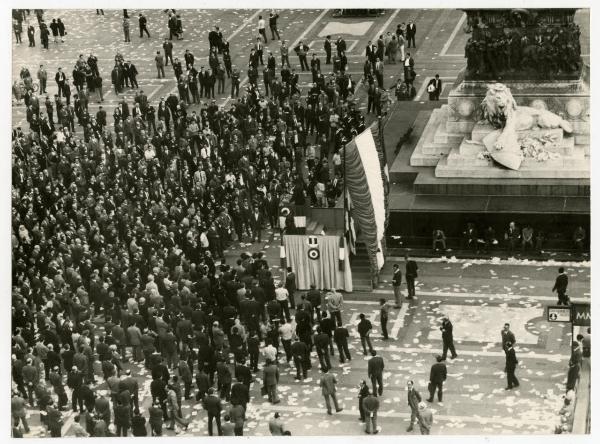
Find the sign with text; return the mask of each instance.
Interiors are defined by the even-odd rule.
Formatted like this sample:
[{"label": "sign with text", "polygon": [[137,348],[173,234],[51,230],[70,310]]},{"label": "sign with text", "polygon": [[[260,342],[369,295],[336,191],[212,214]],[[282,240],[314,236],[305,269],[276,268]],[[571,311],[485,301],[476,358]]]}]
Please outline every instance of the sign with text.
[{"label": "sign with text", "polygon": [[573,310],[573,316],[572,321],[574,326],[591,326],[591,309],[590,304],[584,303],[576,303],[572,304]]},{"label": "sign with text", "polygon": [[566,306],[548,306],[547,318],[548,322],[571,322],[571,314],[572,312],[570,307]]}]

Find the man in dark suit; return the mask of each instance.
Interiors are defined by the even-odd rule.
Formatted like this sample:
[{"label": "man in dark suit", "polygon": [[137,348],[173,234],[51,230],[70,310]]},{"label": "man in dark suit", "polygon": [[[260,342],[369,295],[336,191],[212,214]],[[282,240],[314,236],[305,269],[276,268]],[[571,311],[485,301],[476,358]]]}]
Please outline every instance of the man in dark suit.
[{"label": "man in dark suit", "polygon": [[321,370],[324,371],[331,369],[331,365],[329,357],[328,349],[329,343],[329,336],[323,332],[319,325],[313,339],[321,367]]},{"label": "man in dark suit", "polygon": [[405,261],[406,265],[405,274],[408,293],[407,299],[413,299],[415,295],[415,279],[418,275],[417,273],[418,267],[415,261],[410,259],[408,255],[405,255]]},{"label": "man in dark suit", "polygon": [[410,425],[407,429],[407,432],[412,432],[414,425],[417,421],[419,415],[418,410],[418,406],[422,399],[420,394],[414,387],[414,381],[410,380],[407,383],[407,401],[411,411]]},{"label": "man in dark suit", "polygon": [[414,79],[414,74],[413,76],[415,63],[410,53],[411,52],[407,52],[405,59],[403,63],[404,75],[405,82],[408,87],[409,83],[411,86]]},{"label": "man in dark suit", "polygon": [[373,68],[375,64],[377,51],[377,47],[369,40],[367,45],[366,48],[366,56],[370,62],[372,67]]},{"label": "man in dark suit", "polygon": [[253,242],[255,241],[261,243],[261,232],[263,224],[263,216],[257,207],[254,207],[253,213],[250,217],[250,223],[252,231]]},{"label": "man in dark suit", "polygon": [[296,339],[291,346],[291,351],[296,369],[297,373],[295,379],[298,380],[304,380],[307,376],[307,372],[310,365],[310,351],[306,343],[303,342]]},{"label": "man in dark suit", "polygon": [[457,356],[454,345],[453,340],[453,326],[447,315],[444,315],[440,329],[442,333],[443,348],[442,359],[446,360],[447,355],[447,351],[450,350],[451,354],[451,359],[455,359]]},{"label": "man in dark suit", "polygon": [[208,391],[208,396],[205,397],[203,401],[203,406],[206,411],[208,416],[208,426],[209,436],[213,436],[213,419],[216,420],[218,435],[222,437],[221,418],[222,404],[219,396],[215,393],[215,389],[211,387]]},{"label": "man in dark suit", "polygon": [[138,70],[137,69],[133,63],[129,60],[128,59],[124,66],[125,68],[125,76],[128,78],[132,88],[139,88],[137,81]]},{"label": "man in dark suit", "polygon": [[126,372],[126,376],[121,380],[119,384],[119,388],[121,391],[128,390],[131,395],[134,408],[134,412],[139,413],[139,386],[137,380],[131,376],[131,371],[129,368]]},{"label": "man in dark suit", "polygon": [[245,360],[240,360],[240,363],[236,365],[234,373],[236,380],[241,382],[249,388],[253,378],[250,368],[246,365]]},{"label": "man in dark suit", "polygon": [[333,334],[333,338],[338,350],[341,363],[344,363],[346,359],[351,362],[351,356],[348,347],[348,343],[349,333],[347,328],[343,326],[338,326],[335,330]]},{"label": "man in dark suit", "polygon": [[437,388],[438,396],[438,401],[442,403],[443,389],[443,383],[447,377],[447,369],[442,357],[443,356],[437,355],[436,358],[436,363],[433,364],[430,371],[429,391],[430,395],[427,401],[429,402],[433,402],[435,393]]},{"label": "man in dark suit", "polygon": [[341,53],[346,51],[347,47],[345,40],[340,36],[337,40],[336,43],[336,48],[338,57],[342,56],[341,55]]},{"label": "man in dark suit", "polygon": [[505,322],[503,330],[501,330],[502,347],[505,352],[507,351],[507,343],[508,343],[510,342],[513,346],[516,342],[515,336],[511,330],[510,332],[510,324]]},{"label": "man in dark suit", "polygon": [[332,47],[330,37],[330,35],[327,35],[324,44],[324,49],[326,53],[326,60],[325,64],[331,64],[331,57]]},{"label": "man in dark suit", "polygon": [[427,91],[429,95],[429,100],[431,101],[435,101],[439,100],[442,88],[442,82],[439,77],[439,74],[436,74],[434,78],[430,80],[427,87]]},{"label": "man in dark suit", "polygon": [[58,88],[58,96],[61,97],[63,96],[64,87],[66,80],[66,76],[63,71],[61,67],[59,67],[57,72],[55,76],[55,80],[57,84]]},{"label": "man in dark suit", "polygon": [[400,269],[399,264],[393,264],[393,275],[392,280],[395,302],[394,308],[400,309],[402,305],[401,282],[402,284],[402,273]]},{"label": "man in dark suit", "polygon": [[412,47],[416,48],[415,40],[416,32],[416,26],[410,19],[406,28],[407,45],[407,49],[411,47],[411,41],[412,43]]},{"label": "man in dark suit", "polygon": [[300,41],[298,45],[294,48],[294,50],[298,56],[302,71],[306,70],[310,70],[306,59],[307,54],[310,49],[309,46]]},{"label": "man in dark suit", "polygon": [[518,363],[516,356],[516,354],[511,342],[507,342],[506,359],[507,386],[504,390],[509,390],[513,388],[519,387],[519,382],[515,375],[516,366]]},{"label": "man in dark suit", "polygon": [[369,359],[368,364],[368,375],[372,382],[373,392],[374,396],[381,396],[383,391],[383,384],[382,377],[383,371],[385,367],[383,359],[381,356],[377,356],[376,350],[371,350],[372,358]]},{"label": "man in dark suit", "polygon": [[313,52],[312,57],[310,64],[312,76],[312,80],[315,84],[317,80],[317,76],[320,71],[320,59],[317,58],[315,52],[314,54]]},{"label": "man in dark suit", "polygon": [[564,267],[559,267],[559,274],[556,278],[555,283],[552,289],[552,292],[556,291],[558,295],[558,300],[557,305],[568,305],[569,301],[566,293],[568,285],[568,276],[565,272]]}]

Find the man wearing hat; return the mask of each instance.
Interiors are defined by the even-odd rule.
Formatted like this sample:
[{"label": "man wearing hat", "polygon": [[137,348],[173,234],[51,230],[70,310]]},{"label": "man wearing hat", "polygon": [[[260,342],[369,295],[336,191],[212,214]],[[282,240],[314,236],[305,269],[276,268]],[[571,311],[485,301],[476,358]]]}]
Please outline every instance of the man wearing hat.
[{"label": "man wearing hat", "polygon": [[433,402],[436,389],[437,387],[438,395],[438,401],[442,403],[443,387],[443,383],[447,377],[447,369],[445,364],[441,355],[436,355],[436,363],[433,364],[430,371],[429,391],[430,395],[428,402]]}]

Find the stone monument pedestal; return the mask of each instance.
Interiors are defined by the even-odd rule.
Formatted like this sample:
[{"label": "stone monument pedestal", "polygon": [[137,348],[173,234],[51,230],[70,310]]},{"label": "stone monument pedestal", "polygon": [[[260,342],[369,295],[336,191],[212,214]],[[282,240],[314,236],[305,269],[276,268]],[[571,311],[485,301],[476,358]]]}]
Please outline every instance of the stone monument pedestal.
[{"label": "stone monument pedestal", "polygon": [[590,177],[589,150],[589,88],[581,78],[577,80],[545,81],[505,81],[518,105],[548,110],[560,116],[571,124],[574,130],[572,134],[563,136],[563,129],[534,129],[518,133],[520,137],[550,137],[554,141],[544,146],[544,150],[550,153],[547,159],[525,157],[519,171],[508,170],[485,157],[486,149],[482,142],[484,136],[495,129],[486,122],[481,121],[480,104],[486,96],[488,81],[462,81],[455,86],[449,95],[448,104],[434,110],[410,159],[410,166],[435,166],[435,178],[467,178],[574,179],[586,179]]}]

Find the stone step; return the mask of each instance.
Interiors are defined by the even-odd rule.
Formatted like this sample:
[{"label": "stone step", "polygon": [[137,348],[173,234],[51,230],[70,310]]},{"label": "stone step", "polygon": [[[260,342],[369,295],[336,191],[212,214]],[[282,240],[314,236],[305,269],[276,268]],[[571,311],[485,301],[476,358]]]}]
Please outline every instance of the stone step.
[{"label": "stone step", "polygon": [[519,180],[507,180],[502,178],[491,179],[487,177],[479,178],[466,178],[452,177],[446,178],[436,177],[432,180],[426,180],[419,175],[415,181],[413,188],[415,193],[420,195],[473,196],[493,195],[504,196],[539,196],[543,197],[554,196],[573,196],[590,198],[590,188],[589,179],[564,179],[559,181],[547,179]]},{"label": "stone step", "polygon": [[[559,145],[548,145],[545,149],[550,152],[554,153],[558,153],[563,156],[575,156],[575,138],[572,136],[568,136],[563,139],[563,143]],[[485,152],[486,148],[483,144],[475,142],[471,140],[464,139],[459,146],[459,153],[464,156],[475,156],[481,152]]]},{"label": "stone step", "polygon": [[487,162],[483,163],[477,159],[468,159],[474,163],[465,163],[464,157],[462,163],[453,164],[448,162],[450,158],[443,158],[439,162],[435,170],[436,177],[445,178],[459,177],[460,178],[486,178],[490,179],[501,178],[512,178],[516,179],[529,178],[544,178],[557,179],[564,178],[575,179],[579,178],[586,179],[590,177],[589,161],[576,159],[569,159],[569,163],[562,160],[552,160],[545,162],[538,162],[532,159],[525,159],[519,170],[510,170],[496,166]]},{"label": "stone step", "polygon": [[[562,128],[547,129],[537,128],[535,129],[518,131],[517,133],[519,138],[524,137],[528,135],[536,137],[539,137],[547,135],[552,135],[556,137],[556,144],[562,144],[563,136],[563,132]],[[478,142],[482,141],[485,136],[491,132],[495,130],[495,128],[489,124],[476,123],[471,133],[471,139]]]},{"label": "stone step", "polygon": [[[542,162],[532,158],[524,158],[520,169],[555,169],[570,168],[581,169],[589,166],[589,160],[584,157],[582,152],[578,152],[578,157],[572,156],[564,156],[557,159],[549,159]],[[462,169],[472,166],[485,167],[494,165],[494,163],[485,159],[481,159],[474,156],[467,157],[462,155],[457,151],[452,151],[447,158],[447,165],[456,167]]]},{"label": "stone step", "polygon": [[446,130],[445,125],[439,125],[435,132],[434,138],[434,142],[439,144],[452,143],[458,143],[464,138],[464,134],[460,133],[451,133]]},{"label": "stone step", "polygon": [[444,124],[445,120],[445,113],[442,108],[438,109],[434,109],[416,146],[411,155],[410,162],[410,166],[435,166],[442,155],[447,155],[452,147],[444,144],[434,144],[434,135],[438,127]]},{"label": "stone step", "polygon": [[471,132],[475,124],[473,121],[468,121],[462,120],[456,121],[448,120],[445,125],[447,132],[452,133],[461,133],[467,135],[471,134]]}]

